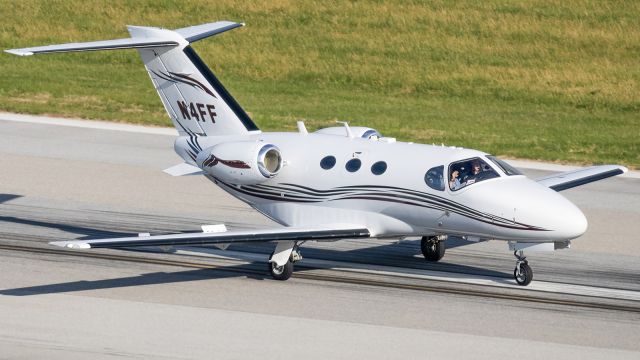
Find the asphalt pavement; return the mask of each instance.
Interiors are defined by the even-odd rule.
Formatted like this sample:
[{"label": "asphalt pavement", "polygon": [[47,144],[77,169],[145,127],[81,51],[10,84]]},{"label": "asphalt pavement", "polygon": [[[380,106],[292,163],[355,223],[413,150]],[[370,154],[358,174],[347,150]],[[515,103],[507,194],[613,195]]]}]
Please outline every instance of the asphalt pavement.
[{"label": "asphalt pavement", "polygon": [[[514,260],[501,241],[459,246],[451,241],[444,260],[433,265],[420,258],[418,240],[351,240],[332,243],[305,244],[298,270],[301,275],[283,283],[269,279],[265,263],[271,247],[234,245],[227,251],[182,248],[175,254],[106,250],[109,259],[23,250],[0,249],[0,357],[79,358],[93,357],[242,358],[263,356],[327,358],[368,357],[501,358],[515,356],[522,358],[638,358],[640,311],[607,310],[606,304],[623,304],[640,309],[640,251],[635,245],[640,228],[640,179],[633,173],[562,192],[583,210],[589,221],[589,230],[567,250],[529,255],[536,276],[529,290],[510,285]],[[231,228],[258,228],[278,226],[201,177],[172,177],[160,171],[181,161],[173,152],[174,130],[104,123],[17,116],[18,121],[0,121],[0,245],[48,249],[47,241],[136,234],[140,232],[165,233],[197,230],[201,224],[225,223]],[[514,161],[533,179],[559,168]],[[599,308],[561,303],[569,298],[587,303],[587,299],[603,299]],[[166,259],[167,263],[133,261],[131,257]],[[487,296],[462,292],[463,289],[486,289]],[[168,259],[181,259],[185,264],[171,264]],[[526,301],[533,296],[550,302]],[[13,114],[0,114],[0,118],[16,118]],[[462,289],[458,292],[428,288]]]}]

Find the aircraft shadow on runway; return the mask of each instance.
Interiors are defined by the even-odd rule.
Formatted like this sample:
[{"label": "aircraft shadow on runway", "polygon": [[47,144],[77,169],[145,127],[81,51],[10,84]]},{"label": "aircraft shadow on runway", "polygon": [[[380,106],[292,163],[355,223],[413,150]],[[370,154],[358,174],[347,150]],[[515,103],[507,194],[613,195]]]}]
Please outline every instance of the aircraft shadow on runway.
[{"label": "aircraft shadow on runway", "polygon": [[[466,265],[450,262],[451,254],[445,254],[444,258],[438,262],[429,262],[424,259],[420,251],[420,240],[403,240],[398,242],[381,244],[372,239],[369,246],[355,249],[332,249],[302,246],[301,251],[304,258],[370,265],[377,265],[395,267],[402,269],[428,270],[476,275],[511,279],[512,275],[510,273],[488,269],[484,263],[480,266]],[[238,244],[230,246],[228,250],[235,250],[241,252],[261,253],[265,255],[265,261],[273,250],[273,244],[251,245]],[[446,248],[449,250],[471,244],[461,239],[453,239],[446,240]],[[496,261],[493,258],[484,262]],[[304,259],[300,264],[304,266]]]},{"label": "aircraft shadow on runway", "polygon": [[[253,262],[245,264],[233,265],[212,269],[201,269],[171,272],[156,272],[126,277],[87,281],[76,281],[1,290],[0,295],[13,296],[25,296],[62,293],[120,288],[136,286],[155,285],[206,280],[212,280],[239,277],[245,277],[256,280],[272,280],[266,268],[267,254],[264,262]],[[389,247],[393,248],[395,244],[386,244],[370,248],[345,251],[321,249],[307,249],[313,259],[331,259],[331,261],[343,261],[341,254],[350,253],[347,259],[351,259],[355,256],[366,256],[372,252],[384,251]],[[442,263],[430,264],[429,269],[440,271],[493,276],[507,280],[507,274],[470,266]],[[304,259],[296,269],[296,273],[327,268],[304,265]],[[411,263],[411,257],[405,252],[403,258],[407,263]],[[419,270],[423,267],[414,267]],[[410,247],[409,243],[404,247]],[[497,283],[502,279],[496,279]]]},{"label": "aircraft shadow on runway", "polygon": [[[255,280],[272,280],[265,263],[259,262],[227,266],[211,269],[201,269],[171,272],[156,272],[118,278],[95,280],[66,282],[10,289],[0,290],[0,295],[11,296],[24,296],[65,293],[96,290],[112,289],[136,286],[170,284],[184,282],[221,279],[239,277],[246,277]],[[296,273],[319,269],[318,267],[305,266],[296,269]],[[468,267],[467,271],[476,271],[480,269]]]},{"label": "aircraft shadow on runway", "polygon": [[23,197],[22,195],[10,194],[4,194],[0,193],[0,204],[13,200],[17,198]]},{"label": "aircraft shadow on runway", "polygon": [[52,229],[57,229],[66,232],[85,236],[76,239],[81,240],[97,238],[118,237],[123,237],[133,235],[129,232],[110,231],[81,226],[64,224],[60,223],[44,221],[26,219],[10,216],[0,216],[0,222],[9,222],[13,223],[47,228]]},{"label": "aircraft shadow on runway", "polygon": [[[502,278],[510,278],[510,274],[504,272],[487,269],[485,263],[480,266],[471,266],[456,264],[448,262],[448,256],[436,263],[425,261],[420,254],[420,240],[405,240],[393,243],[379,244],[372,238],[370,246],[354,249],[331,249],[303,246],[302,251],[305,257],[322,260],[348,262],[360,264],[381,265],[393,267],[417,269],[469,274]],[[64,240],[79,239],[77,240],[104,238],[134,236],[138,234],[124,231],[112,231],[90,227],[55,222],[27,219],[10,216],[0,216],[0,222],[7,222],[60,230],[72,234],[83,235],[79,237],[70,236]],[[273,250],[273,244],[260,244],[256,245],[242,244],[234,244],[228,249],[244,252],[265,254],[265,263],[268,256]],[[471,244],[459,238],[451,238],[446,241],[447,250]],[[54,239],[42,239],[46,241],[63,240],[59,236]]]},{"label": "aircraft shadow on runway", "polygon": [[84,291],[109,289],[122,288],[136,286],[154,285],[206,280],[211,280],[238,277],[247,277],[258,280],[270,279],[271,278],[266,269],[265,264],[260,264],[265,268],[263,276],[257,270],[256,264],[242,264],[223,268],[209,269],[201,269],[172,272],[156,272],[126,277],[87,281],[78,281],[58,283],[11,289],[0,290],[0,295],[11,296],[25,296],[64,293]]},{"label": "aircraft shadow on runway", "polygon": [[[237,252],[265,254],[264,262],[259,261],[213,269],[202,269],[172,272],[157,272],[128,277],[90,281],[79,281],[1,290],[0,295],[22,296],[59,293],[173,283],[191,281],[221,279],[235,277],[246,277],[259,280],[271,279],[266,267],[268,255],[273,249],[273,244],[250,245],[237,243],[229,248]],[[448,263],[445,258],[437,263],[430,263],[415,255],[420,253],[420,240],[404,240],[398,243],[376,244],[375,240],[371,240],[371,246],[357,249],[328,249],[313,247],[302,247],[304,257],[311,259],[342,262],[341,266],[348,266],[349,262],[361,265],[380,265],[398,268],[398,273],[402,273],[403,268],[470,274],[500,278],[509,278],[510,274],[479,267]],[[83,235],[80,239],[89,238],[121,237],[135,235],[130,232],[110,231],[83,226],[25,219],[9,216],[1,216],[0,221],[56,229],[69,233]],[[460,239],[449,239],[446,244],[448,249],[470,244]],[[328,267],[313,267],[303,261],[296,268],[296,273]],[[0,193],[0,201],[15,199],[19,195],[10,195],[3,197]]]},{"label": "aircraft shadow on runway", "polygon": [[[120,231],[106,230],[102,228],[97,228],[63,223],[59,222],[20,218],[15,216],[0,216],[0,222],[7,222],[17,224],[40,227],[50,229],[57,229],[71,234],[82,235],[79,237],[70,236],[63,239],[66,240],[86,240],[119,237],[137,236],[139,234],[131,231]],[[0,204],[4,201],[8,201],[23,196],[17,195],[0,194]],[[198,231],[161,231],[153,233],[155,235],[168,234],[180,232],[189,233]],[[56,236],[55,240],[64,240]],[[223,223],[222,220],[214,223]],[[2,195],[8,195],[4,199]],[[53,241],[49,239],[42,240]],[[112,226],[113,223],[108,223]]]}]

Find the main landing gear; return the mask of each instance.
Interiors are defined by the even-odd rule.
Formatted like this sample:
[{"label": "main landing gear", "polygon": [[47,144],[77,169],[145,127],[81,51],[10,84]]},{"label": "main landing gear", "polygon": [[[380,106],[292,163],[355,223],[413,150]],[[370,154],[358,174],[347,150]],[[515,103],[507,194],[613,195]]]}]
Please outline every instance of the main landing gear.
[{"label": "main landing gear", "polygon": [[270,257],[269,264],[269,270],[272,277],[276,280],[284,281],[289,279],[293,273],[294,267],[294,263],[302,259],[302,256],[299,251],[297,244],[292,242],[279,242]]},{"label": "main landing gear", "polygon": [[533,273],[532,269],[528,264],[528,262],[525,257],[522,250],[517,250],[513,252],[516,259],[516,267],[514,271],[514,277],[517,283],[522,286],[526,286],[532,281],[533,277]]},{"label": "main landing gear", "polygon": [[279,280],[283,281],[289,279],[293,272],[294,267],[293,263],[290,259],[285,265],[279,266],[274,262],[269,263],[269,267],[271,275],[275,280]]},{"label": "main landing gear", "polygon": [[446,238],[446,236],[441,235],[439,236],[426,236],[422,237],[421,242],[421,249],[422,253],[427,261],[438,261],[444,256],[446,247],[444,241]]}]

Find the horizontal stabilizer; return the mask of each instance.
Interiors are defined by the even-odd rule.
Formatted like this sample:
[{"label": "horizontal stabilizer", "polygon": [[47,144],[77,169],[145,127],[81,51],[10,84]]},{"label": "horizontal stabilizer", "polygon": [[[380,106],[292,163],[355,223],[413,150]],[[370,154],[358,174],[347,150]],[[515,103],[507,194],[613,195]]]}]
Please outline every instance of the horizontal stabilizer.
[{"label": "horizontal stabilizer", "polygon": [[610,177],[623,174],[628,171],[626,167],[615,165],[604,165],[600,166],[595,166],[577,170],[565,172],[541,178],[536,180],[538,183],[557,191],[561,191]]},{"label": "horizontal stabilizer", "polygon": [[28,56],[36,54],[57,53],[67,52],[86,51],[111,50],[134,48],[145,48],[169,46],[177,46],[178,42],[165,39],[151,38],[123,38],[125,39],[106,40],[102,41],[75,43],[53,45],[16,49],[4,50],[8,53],[21,56]]},{"label": "horizontal stabilizer", "polygon": [[[136,49],[146,69],[151,81],[161,100],[168,115],[180,136],[229,135],[244,135],[261,131],[211,71],[190,45],[190,43],[226,32],[243,26],[245,24],[227,21],[219,21],[174,30],[154,27],[127,25],[130,38],[100,41],[60,44],[5,50],[9,53],[21,56],[44,54],[124,49]],[[182,175],[195,175],[197,171],[175,172],[184,168],[175,168],[171,174],[175,176]],[[179,154],[183,159],[194,158],[190,153]]]},{"label": "horizontal stabilizer", "polygon": [[[185,45],[184,39],[190,43],[234,29],[240,27],[244,26],[244,24],[227,21],[217,21],[219,22],[210,23],[177,29],[172,31],[156,28],[136,26],[129,26],[130,31],[133,30],[135,34],[128,38],[90,42],[70,43],[26,48],[5,50],[8,53],[21,56],[27,56],[38,54],[72,52],[127,49],[131,49],[158,48],[170,46],[179,46],[181,41]],[[150,30],[157,36],[149,36]],[[163,36],[157,37],[159,33]]]},{"label": "horizontal stabilizer", "polygon": [[176,246],[199,245],[213,245],[218,244],[281,241],[330,240],[336,240],[348,238],[361,238],[371,236],[367,228],[344,225],[330,225],[322,228],[284,228],[261,230],[215,232],[187,233],[179,234],[115,238],[91,240],[57,241],[49,244],[69,248],[79,249],[100,248],[116,248],[146,246]]},{"label": "horizontal stabilizer", "polygon": [[199,175],[205,174],[199,167],[186,163],[182,163],[177,165],[176,165],[166,169],[162,171],[173,176]]}]

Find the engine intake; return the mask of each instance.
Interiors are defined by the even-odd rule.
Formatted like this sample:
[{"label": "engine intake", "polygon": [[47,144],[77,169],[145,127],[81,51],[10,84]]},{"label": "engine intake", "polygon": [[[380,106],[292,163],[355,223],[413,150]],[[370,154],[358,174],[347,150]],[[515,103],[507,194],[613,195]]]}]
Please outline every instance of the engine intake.
[{"label": "engine intake", "polygon": [[261,183],[276,176],[283,167],[283,159],[280,151],[277,146],[270,144],[266,144],[259,142],[232,142],[217,144],[201,152],[196,159],[197,164],[207,173],[225,182],[244,185],[253,185]]},{"label": "engine intake", "polygon": [[280,170],[282,166],[282,158],[279,150],[276,146],[271,144],[267,144],[260,149],[258,153],[258,168],[263,176],[267,178],[271,178],[275,176]]}]

